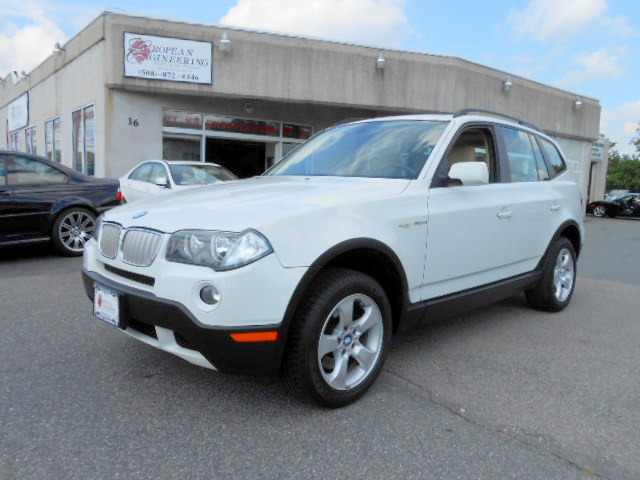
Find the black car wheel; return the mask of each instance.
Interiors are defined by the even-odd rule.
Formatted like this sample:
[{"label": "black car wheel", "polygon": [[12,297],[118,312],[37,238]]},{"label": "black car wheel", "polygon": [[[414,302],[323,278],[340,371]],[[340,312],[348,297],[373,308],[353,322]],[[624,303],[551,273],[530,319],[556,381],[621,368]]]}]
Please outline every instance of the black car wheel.
[{"label": "black car wheel", "polygon": [[607,214],[607,210],[606,206],[598,205],[594,207],[592,212],[594,216],[599,217],[603,217]]},{"label": "black car wheel", "polygon": [[85,208],[75,207],[70,209],[63,211],[54,222],[52,230],[52,242],[54,247],[59,254],[66,256],[77,256],[82,255],[85,243],[94,235],[96,215]]}]

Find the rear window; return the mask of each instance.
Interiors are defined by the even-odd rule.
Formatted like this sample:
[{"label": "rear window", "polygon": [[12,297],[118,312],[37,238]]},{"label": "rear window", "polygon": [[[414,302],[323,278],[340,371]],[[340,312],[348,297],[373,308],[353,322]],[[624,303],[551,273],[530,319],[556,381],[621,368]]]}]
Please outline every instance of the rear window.
[{"label": "rear window", "polygon": [[553,170],[552,172],[552,176],[556,176],[563,172],[567,170],[566,164],[555,146],[547,140],[540,138],[543,150],[546,158],[551,165]]}]

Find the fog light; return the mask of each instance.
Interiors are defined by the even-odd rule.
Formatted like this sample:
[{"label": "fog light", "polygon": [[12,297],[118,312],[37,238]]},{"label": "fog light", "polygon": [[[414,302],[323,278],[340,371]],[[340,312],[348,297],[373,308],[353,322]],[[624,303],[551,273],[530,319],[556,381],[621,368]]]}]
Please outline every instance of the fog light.
[{"label": "fog light", "polygon": [[202,288],[199,295],[201,300],[208,305],[215,305],[220,302],[221,294],[219,290],[214,286],[209,285]]}]

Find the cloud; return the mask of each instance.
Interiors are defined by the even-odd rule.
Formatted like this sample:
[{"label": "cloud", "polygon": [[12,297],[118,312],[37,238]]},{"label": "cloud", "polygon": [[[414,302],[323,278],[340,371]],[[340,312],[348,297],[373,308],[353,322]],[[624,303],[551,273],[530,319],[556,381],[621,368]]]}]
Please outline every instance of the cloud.
[{"label": "cloud", "polygon": [[565,0],[561,1],[553,0],[533,0],[523,11],[512,11],[508,19],[518,36],[532,36],[541,42],[545,42],[555,37],[567,37],[572,36],[581,31],[603,15],[608,8],[606,0]]},{"label": "cloud", "polygon": [[628,47],[624,46],[619,46],[612,48],[605,48],[589,53],[581,53],[574,56],[574,62],[579,68],[566,74],[566,75],[554,83],[559,86],[564,87],[571,86],[582,83],[588,80],[605,78],[609,80],[617,79],[621,77],[626,73],[626,69],[621,63],[628,53]]},{"label": "cloud", "polygon": [[640,121],[640,100],[626,103],[614,109],[603,109],[601,116],[601,132],[608,136],[611,140],[617,142],[617,148],[620,153],[625,153],[629,154],[636,153],[633,147],[629,145],[630,140],[636,136],[635,130],[638,128]]},{"label": "cloud", "polygon": [[99,11],[96,7],[88,7],[83,3],[76,3],[69,1],[63,3],[52,0],[28,0],[10,1],[0,0],[0,75],[4,75],[13,70],[23,70],[30,71],[50,55],[56,42],[63,43],[68,39],[68,31],[74,32],[83,27],[96,16]]},{"label": "cloud", "polygon": [[0,22],[0,75],[4,75],[12,70],[31,70],[51,54],[55,42],[62,42],[66,41],[66,35],[58,25],[49,18],[43,4],[30,1],[14,2],[0,5],[0,19],[6,19]]},{"label": "cloud", "polygon": [[605,17],[601,19],[601,23],[609,28],[610,33],[614,35],[626,37],[629,36],[637,36],[638,32],[629,24],[628,18],[625,16],[621,16],[617,17]]},{"label": "cloud", "polygon": [[413,31],[404,10],[407,0],[239,0],[220,21],[224,24],[273,31],[291,33],[351,42],[380,45],[399,46]]}]

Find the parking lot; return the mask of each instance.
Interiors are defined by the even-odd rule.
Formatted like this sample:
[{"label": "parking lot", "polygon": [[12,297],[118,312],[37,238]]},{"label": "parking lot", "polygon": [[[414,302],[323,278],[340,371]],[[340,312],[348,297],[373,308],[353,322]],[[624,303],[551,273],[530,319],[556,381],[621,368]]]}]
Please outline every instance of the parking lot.
[{"label": "parking lot", "polygon": [[94,317],[80,281],[81,259],[58,258],[42,247],[0,250],[0,479],[142,478],[158,479],[265,478],[558,478],[640,479],[640,221],[588,217],[588,238],[578,265],[579,280],[572,304],[561,314],[545,314],[527,308],[523,296],[397,337],[379,380],[362,400],[346,408],[331,411],[290,398],[280,380],[226,375],[199,368],[136,341]]}]

